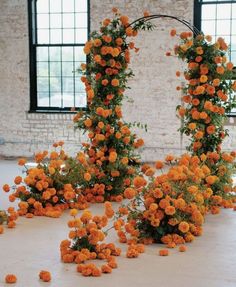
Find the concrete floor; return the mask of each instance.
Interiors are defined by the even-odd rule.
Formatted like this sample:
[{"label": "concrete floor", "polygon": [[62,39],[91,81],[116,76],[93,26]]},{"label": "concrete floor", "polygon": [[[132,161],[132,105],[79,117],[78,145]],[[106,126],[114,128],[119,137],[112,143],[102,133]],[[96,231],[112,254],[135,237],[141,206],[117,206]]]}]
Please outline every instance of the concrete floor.
[{"label": "concrete floor", "polygon": [[[77,286],[88,287],[134,287],[144,286],[153,287],[183,287],[188,286],[195,287],[236,287],[236,212],[224,209],[220,215],[207,216],[203,236],[198,238],[192,244],[188,244],[188,249],[186,253],[181,253],[176,250],[170,250],[171,255],[167,257],[160,257],[157,253],[162,246],[158,245],[147,246],[145,253],[136,259],[126,259],[124,253],[118,259],[118,269],[114,270],[112,274],[104,275],[99,278],[86,278],[77,273],[75,264],[64,264],[60,262],[59,247],[60,241],[66,238],[68,229],[66,224],[69,218],[68,211],[60,219],[43,218],[39,217],[31,219],[20,218],[17,223],[17,228],[12,230],[6,229],[4,234],[0,235],[0,287],[10,286],[4,283],[4,278],[7,273],[15,273],[19,281],[11,286],[24,287],[36,287],[40,286],[61,287],[73,287]],[[14,161],[0,161],[0,186],[13,180],[14,176],[20,172]],[[49,284],[38,281],[38,272],[43,269],[49,270],[52,275],[52,280]],[[0,209],[7,208],[8,204],[6,194],[0,193]],[[97,214],[102,212],[102,205],[95,205],[90,208]],[[118,242],[114,234],[110,234],[108,240]],[[127,248],[121,244],[123,251]]]}]

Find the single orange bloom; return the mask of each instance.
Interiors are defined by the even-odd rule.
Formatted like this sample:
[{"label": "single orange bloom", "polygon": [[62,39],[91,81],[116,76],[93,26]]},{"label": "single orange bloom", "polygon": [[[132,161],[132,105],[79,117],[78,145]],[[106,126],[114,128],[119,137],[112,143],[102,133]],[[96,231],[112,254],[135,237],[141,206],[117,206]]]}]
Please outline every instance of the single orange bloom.
[{"label": "single orange bloom", "polygon": [[169,250],[167,249],[163,249],[159,250],[159,255],[162,256],[168,256],[169,254]]},{"label": "single orange bloom", "polygon": [[5,282],[8,283],[13,284],[11,283],[16,283],[17,281],[17,277],[13,274],[7,274],[5,277]]},{"label": "single orange bloom", "polygon": [[51,281],[51,276],[50,272],[44,270],[40,271],[39,276],[39,277],[42,281],[47,282]]},{"label": "single orange bloom", "polygon": [[215,127],[214,125],[209,125],[211,126],[208,126],[206,130],[208,134],[212,134],[215,133],[216,128]]},{"label": "single orange bloom", "polygon": [[178,229],[183,233],[187,233],[189,230],[189,224],[185,221],[184,221],[180,222],[180,224],[178,225]]},{"label": "single orange bloom", "polygon": [[155,165],[156,169],[162,169],[164,165],[165,164],[161,161],[156,161]]},{"label": "single orange bloom", "polygon": [[170,36],[174,37],[176,35],[176,31],[177,30],[173,29],[170,31]]},{"label": "single orange bloom", "polygon": [[179,248],[179,252],[185,252],[187,249],[188,248],[184,245],[180,245]]},{"label": "single orange bloom", "polygon": [[4,184],[2,188],[5,192],[9,192],[10,190],[10,186],[8,184]]},{"label": "single orange bloom", "polygon": [[83,178],[87,181],[90,181],[91,179],[91,174],[87,172],[86,172],[83,177],[85,177]]},{"label": "single orange bloom", "polygon": [[111,85],[115,87],[119,86],[119,80],[117,79],[112,79],[111,84]]},{"label": "single orange bloom", "polygon": [[25,158],[20,158],[18,161],[18,165],[23,166],[24,166],[27,161]]},{"label": "single orange bloom", "polygon": [[126,188],[124,192],[124,194],[125,198],[130,199],[132,199],[136,194],[136,193],[135,189],[131,188]]}]

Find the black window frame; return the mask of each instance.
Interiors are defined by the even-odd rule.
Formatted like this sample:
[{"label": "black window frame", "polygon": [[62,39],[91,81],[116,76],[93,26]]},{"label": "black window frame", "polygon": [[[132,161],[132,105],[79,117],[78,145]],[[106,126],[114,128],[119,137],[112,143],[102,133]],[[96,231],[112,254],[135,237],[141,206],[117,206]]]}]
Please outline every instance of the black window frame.
[{"label": "black window frame", "polygon": [[[194,26],[200,31],[201,31],[202,23],[202,5],[207,4],[230,4],[235,3],[236,5],[236,0],[228,0],[210,1],[194,0],[194,14],[193,12],[194,18]],[[229,117],[236,117],[236,112],[232,112],[226,115]],[[233,69],[234,74],[232,79],[236,79],[236,65]],[[234,64],[236,64],[235,62]]]},{"label": "black window frame", "polygon": [[[37,101],[37,47],[43,46],[48,47],[84,47],[85,43],[55,44],[37,44],[37,3],[36,5],[37,0],[28,0],[28,23],[29,45],[29,70],[30,76],[29,74],[30,86],[30,102],[29,113],[37,113],[35,112],[44,113],[66,113],[71,112],[71,108],[75,108],[76,111],[81,110],[86,110],[86,107],[62,107],[64,108],[56,107],[39,107]],[[90,0],[86,0],[87,2],[87,39],[89,39],[90,31]]]}]

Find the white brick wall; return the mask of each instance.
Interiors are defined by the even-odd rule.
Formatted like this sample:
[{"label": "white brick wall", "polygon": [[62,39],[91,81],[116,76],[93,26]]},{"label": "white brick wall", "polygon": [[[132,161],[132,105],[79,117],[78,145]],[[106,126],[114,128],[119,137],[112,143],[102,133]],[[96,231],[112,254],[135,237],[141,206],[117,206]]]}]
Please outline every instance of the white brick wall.
[{"label": "white brick wall", "polygon": [[[82,133],[73,129],[72,115],[66,114],[29,114],[29,66],[27,0],[0,0],[0,7],[0,131],[0,155],[7,156],[31,156],[35,151],[46,149],[55,141],[63,139],[66,143],[66,149],[72,154],[79,150],[82,137]],[[135,131],[145,139],[145,146],[142,150],[142,156],[143,160],[151,161],[158,158],[162,158],[168,152],[180,154],[184,149],[184,142],[181,146],[181,137],[177,131],[181,122],[175,117],[175,106],[180,103],[180,95],[174,88],[181,83],[175,77],[175,71],[185,67],[176,58],[165,57],[165,52],[175,44],[174,40],[170,38],[168,33],[171,28],[176,27],[180,32],[186,28],[177,22],[159,19],[154,21],[156,28],[154,32],[142,32],[135,40],[140,49],[139,53],[132,56],[132,67],[136,77],[130,81],[131,90],[127,90],[127,95],[133,99],[133,103],[125,102],[124,107],[125,120],[145,123],[149,126],[147,133],[142,130]],[[185,0],[174,1],[168,0],[91,0],[91,30],[97,29],[102,19],[110,16],[112,7],[117,7],[132,19],[142,16],[142,11],[147,10],[154,14],[165,14],[178,16],[192,22],[193,14],[193,1]],[[236,134],[236,129],[234,123],[230,127],[232,134],[226,144],[226,148],[232,147],[236,144],[233,135]]]}]

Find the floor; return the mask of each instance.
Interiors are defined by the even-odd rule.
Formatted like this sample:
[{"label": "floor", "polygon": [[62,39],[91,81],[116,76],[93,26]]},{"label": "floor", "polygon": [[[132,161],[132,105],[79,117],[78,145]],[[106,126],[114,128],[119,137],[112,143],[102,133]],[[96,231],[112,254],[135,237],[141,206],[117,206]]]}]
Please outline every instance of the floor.
[{"label": "floor", "polygon": [[[203,235],[190,244],[186,253],[181,253],[176,250],[170,250],[170,257],[160,257],[157,253],[162,245],[154,245],[146,247],[146,252],[136,259],[126,259],[123,253],[118,259],[118,269],[114,270],[112,274],[104,275],[99,278],[85,278],[76,272],[76,264],[64,264],[60,261],[59,248],[60,241],[66,238],[68,229],[66,224],[69,218],[68,211],[60,219],[43,218],[39,217],[31,219],[20,218],[15,229],[5,229],[5,233],[0,236],[0,287],[10,286],[4,283],[4,276],[9,273],[15,273],[18,279],[17,283],[11,286],[24,287],[36,287],[40,286],[61,287],[73,287],[77,286],[88,287],[129,287],[138,286],[158,287],[181,287],[185,286],[198,287],[236,287],[236,212],[224,209],[220,215],[207,216]],[[13,181],[14,177],[21,172],[15,161],[0,161],[0,186]],[[43,269],[51,271],[52,280],[49,284],[38,281],[38,272]],[[7,195],[0,192],[0,209],[8,207]],[[97,214],[101,213],[102,205],[95,205],[90,208]],[[110,234],[107,241],[114,241],[119,244],[114,234]],[[124,252],[125,245],[121,245]]]}]

